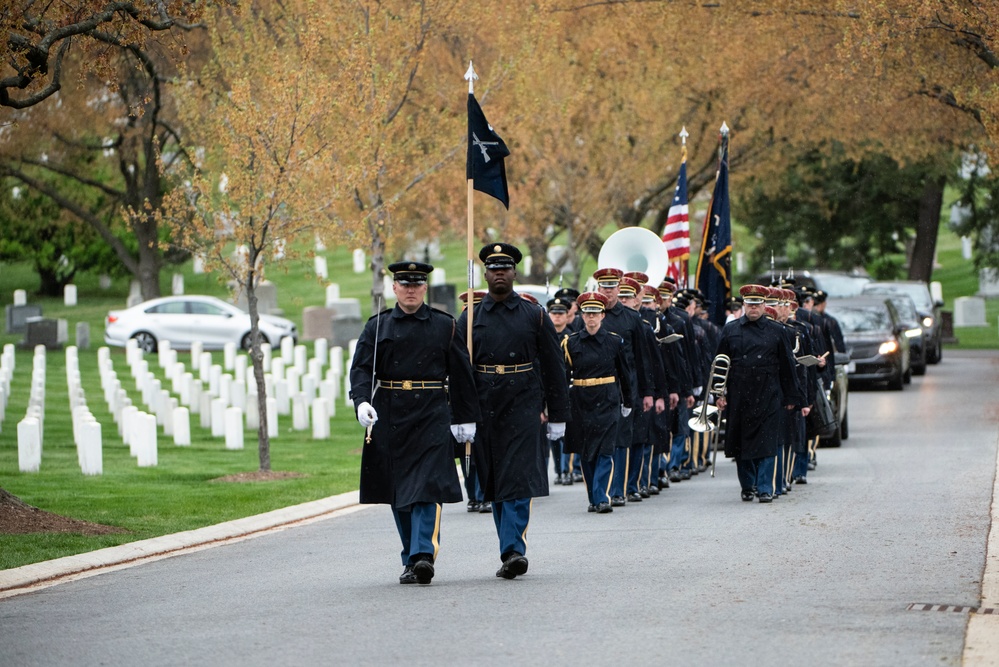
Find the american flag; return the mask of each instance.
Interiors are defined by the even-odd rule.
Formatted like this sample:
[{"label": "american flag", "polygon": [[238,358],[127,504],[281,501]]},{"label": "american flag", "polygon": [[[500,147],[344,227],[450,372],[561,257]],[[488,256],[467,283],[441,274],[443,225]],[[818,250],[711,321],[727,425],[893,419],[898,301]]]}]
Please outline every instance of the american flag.
[{"label": "american flag", "polygon": [[662,238],[668,252],[669,262],[667,274],[675,279],[678,286],[685,286],[687,278],[687,261],[690,255],[690,241],[686,159],[686,149],[684,145],[676,190],[668,214]]}]

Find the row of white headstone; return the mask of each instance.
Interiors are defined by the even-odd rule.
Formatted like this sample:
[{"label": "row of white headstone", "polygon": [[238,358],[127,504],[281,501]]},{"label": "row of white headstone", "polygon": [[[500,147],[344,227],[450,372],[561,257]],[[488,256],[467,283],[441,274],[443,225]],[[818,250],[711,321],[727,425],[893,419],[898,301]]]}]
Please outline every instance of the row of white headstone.
[{"label": "row of white headstone", "polygon": [[9,400],[12,377],[16,363],[15,354],[15,349],[13,344],[5,344],[0,359],[0,433],[2,431],[5,418],[7,405]]},{"label": "row of white headstone", "polygon": [[65,349],[66,365],[66,378],[71,411],[74,443],[77,449],[79,465],[84,475],[101,475],[103,471],[102,427],[88,408],[79,368],[78,347],[70,346]]},{"label": "row of white headstone", "polygon": [[40,468],[44,435],[45,392],[46,374],[46,347],[38,344],[34,349],[31,380],[28,403],[24,417],[18,424],[18,454],[19,470],[23,472],[37,472]]}]

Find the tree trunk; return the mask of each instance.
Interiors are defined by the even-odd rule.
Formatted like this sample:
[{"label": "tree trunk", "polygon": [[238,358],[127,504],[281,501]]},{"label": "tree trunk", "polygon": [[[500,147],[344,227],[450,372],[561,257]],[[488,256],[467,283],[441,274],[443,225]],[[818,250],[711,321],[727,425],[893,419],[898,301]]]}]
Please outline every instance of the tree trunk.
[{"label": "tree trunk", "polygon": [[375,314],[385,307],[384,282],[383,278],[385,274],[385,242],[379,231],[382,227],[381,222],[383,213],[379,210],[378,220],[372,229],[371,246],[371,260],[370,265],[372,273],[372,284],[371,295],[372,299],[371,314]]},{"label": "tree trunk", "polygon": [[72,276],[66,277],[60,275],[55,271],[40,266],[36,263],[35,268],[40,280],[39,294],[41,295],[58,298],[63,295],[65,285],[72,280]]},{"label": "tree trunk", "polygon": [[944,189],[946,178],[942,176],[930,176],[926,179],[919,203],[916,227],[916,236],[908,276],[909,280],[919,280],[928,282],[932,276],[936,245],[939,228]]},{"label": "tree trunk", "polygon": [[271,470],[271,465],[269,447],[269,434],[266,405],[267,396],[263,365],[263,355],[261,349],[261,337],[259,327],[259,315],[257,298],[255,292],[256,275],[254,269],[259,252],[258,248],[251,248],[247,273],[247,279],[243,287],[246,291],[248,308],[251,321],[251,359],[257,390],[258,430],[258,448],[259,468],[260,472],[267,472]]}]

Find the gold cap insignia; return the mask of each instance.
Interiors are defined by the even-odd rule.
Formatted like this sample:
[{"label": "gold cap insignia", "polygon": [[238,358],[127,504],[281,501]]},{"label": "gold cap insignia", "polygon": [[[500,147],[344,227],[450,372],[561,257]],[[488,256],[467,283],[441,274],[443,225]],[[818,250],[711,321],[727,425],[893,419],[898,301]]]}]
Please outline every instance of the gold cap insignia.
[{"label": "gold cap insignia", "polygon": [[501,252],[502,248],[500,245],[495,245],[493,249],[494,251],[494,252],[498,253]]},{"label": "gold cap insignia", "polygon": [[416,269],[416,265],[414,263],[410,263],[408,267],[409,270],[414,270]]}]

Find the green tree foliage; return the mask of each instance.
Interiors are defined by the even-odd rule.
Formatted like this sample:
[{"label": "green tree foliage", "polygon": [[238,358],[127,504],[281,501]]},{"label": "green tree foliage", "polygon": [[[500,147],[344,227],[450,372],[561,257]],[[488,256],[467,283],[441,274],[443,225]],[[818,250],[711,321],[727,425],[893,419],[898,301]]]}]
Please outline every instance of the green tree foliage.
[{"label": "green tree foliage", "polygon": [[975,267],[980,269],[985,268],[999,269],[999,178],[989,171],[983,157],[969,157],[965,165],[966,179],[961,182],[960,197],[956,203],[964,213],[952,226],[955,233],[972,238]]},{"label": "green tree foliage", "polygon": [[907,240],[912,240],[926,180],[940,173],[944,166],[930,161],[903,164],[880,152],[871,152],[859,158],[849,157],[843,145],[834,142],[815,146],[794,158],[783,172],[769,178],[757,177],[748,183],[743,195],[735,197],[733,213],[760,241],[751,263],[754,272],[766,269],[772,252],[789,265],[802,268],[817,267],[849,270],[860,267],[870,267],[883,278],[903,277],[900,265],[891,256],[905,253]]}]

